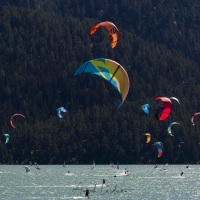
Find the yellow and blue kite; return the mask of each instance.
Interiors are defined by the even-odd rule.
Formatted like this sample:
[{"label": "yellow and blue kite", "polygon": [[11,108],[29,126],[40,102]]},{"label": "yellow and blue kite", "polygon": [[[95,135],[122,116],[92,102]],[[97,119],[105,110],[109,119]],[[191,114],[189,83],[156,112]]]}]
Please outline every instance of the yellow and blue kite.
[{"label": "yellow and blue kite", "polygon": [[89,74],[93,74],[99,76],[104,79],[111,83],[115,88],[118,92],[121,98],[121,100],[117,106],[115,110],[116,110],[122,105],[125,100],[129,90],[130,84],[128,75],[124,68],[121,65],[114,61],[109,59],[102,58],[98,58],[98,59],[91,60],[82,65],[75,71],[74,76],[81,75],[79,74],[84,74],[88,73]]}]

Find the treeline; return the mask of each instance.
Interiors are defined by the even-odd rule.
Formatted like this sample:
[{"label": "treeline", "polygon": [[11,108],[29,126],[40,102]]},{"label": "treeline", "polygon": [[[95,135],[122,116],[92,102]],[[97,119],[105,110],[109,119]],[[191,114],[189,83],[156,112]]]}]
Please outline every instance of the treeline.
[{"label": "treeline", "polygon": [[0,5],[14,5],[19,7],[30,8],[39,11],[45,11],[49,13],[55,13],[62,16],[71,16],[79,19],[90,18],[94,18],[100,21],[111,21],[116,24],[122,29],[128,30],[129,32],[134,33],[149,41],[161,44],[165,44],[168,48],[177,50],[184,55],[200,62],[199,57],[200,49],[199,51],[200,13],[200,0],[170,0],[166,1],[162,0],[109,0],[103,0],[99,2],[92,0],[68,0],[67,2],[64,0],[21,0],[17,1],[13,0],[1,0]]},{"label": "treeline", "polygon": [[[12,1],[1,2],[0,13],[0,114],[0,124],[2,135],[0,143],[0,163],[16,164],[25,163],[32,159],[42,164],[60,164],[64,162],[69,163],[89,164],[93,162],[105,164],[111,161],[123,163],[195,163],[199,162],[200,125],[197,119],[196,126],[192,126],[190,121],[191,115],[200,110],[199,101],[200,93],[199,78],[198,35],[199,23],[198,18],[200,14],[196,13],[190,24],[185,21],[189,11],[181,13],[180,18],[176,18],[176,23],[183,25],[178,40],[174,34],[180,31],[168,25],[172,23],[168,18],[167,11],[176,9],[179,14],[182,8],[190,10],[189,1],[175,2],[170,1],[157,4],[153,1],[106,1],[99,2],[89,1],[41,1],[21,1]],[[130,89],[126,100],[120,109],[113,114],[113,109],[120,100],[118,93],[109,83],[98,77],[87,75],[72,77],[75,70],[82,64],[91,59],[101,57],[108,58],[118,62],[126,69],[130,80]],[[121,35],[119,43],[115,49],[110,48],[109,39],[105,30],[101,29],[92,37],[88,35],[90,30],[96,23],[105,20],[113,21],[118,27]],[[158,122],[153,115],[158,103],[152,99],[158,96],[177,97],[182,104],[173,101],[173,111],[169,119],[163,122]],[[161,158],[157,158],[157,151],[152,144],[157,141],[161,141],[164,146],[164,153]],[[10,127],[9,118],[15,113],[21,113],[27,117],[23,119],[15,118],[14,122],[17,128]],[[56,115],[56,109],[63,106],[69,110],[64,119],[59,119]],[[173,121],[178,121],[182,125],[173,127],[174,138],[167,133],[168,124]],[[146,115],[142,112],[141,106],[148,102],[151,106],[151,115]],[[147,132],[151,133],[152,139],[150,144],[145,144],[146,138],[143,134]],[[150,12],[160,24],[153,29],[155,23],[150,21]],[[5,144],[4,132],[10,134],[10,142]],[[191,38],[195,38],[194,43],[191,42]],[[185,36],[189,30],[190,36]],[[141,17],[136,18],[136,13]],[[171,22],[165,21],[165,17]],[[172,34],[176,39],[172,40]]]}]

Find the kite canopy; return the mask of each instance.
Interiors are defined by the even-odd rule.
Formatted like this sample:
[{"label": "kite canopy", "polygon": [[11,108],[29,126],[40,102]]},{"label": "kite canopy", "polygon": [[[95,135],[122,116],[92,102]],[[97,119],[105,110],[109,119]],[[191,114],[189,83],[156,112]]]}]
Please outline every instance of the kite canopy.
[{"label": "kite canopy", "polygon": [[60,113],[65,112],[63,113],[68,112],[64,107],[61,107],[57,109],[57,116],[60,118],[64,118],[64,116]]},{"label": "kite canopy", "polygon": [[142,110],[143,110],[145,114],[149,114],[150,112],[149,108],[150,110],[150,105],[149,104],[145,104],[142,106]]},{"label": "kite canopy", "polygon": [[75,71],[74,76],[76,76],[82,74],[93,74],[98,76],[106,80],[112,84],[118,92],[121,98],[121,100],[117,106],[115,110],[116,110],[122,105],[125,100],[129,90],[130,85],[129,80],[128,74],[122,66],[116,62],[109,59],[99,58],[97,59],[91,60],[82,65]]},{"label": "kite canopy", "polygon": [[157,142],[152,145],[155,145],[158,151],[158,157],[161,157],[163,153],[163,144],[161,142]]},{"label": "kite canopy", "polygon": [[175,97],[170,97],[170,99],[176,100],[180,105],[180,101]]},{"label": "kite canopy", "polygon": [[16,128],[13,123],[13,118],[16,116],[20,116],[24,118],[25,118],[25,116],[21,114],[17,114],[19,113],[15,114],[10,118],[10,123],[13,128]]},{"label": "kite canopy", "polygon": [[9,134],[3,134],[6,138],[5,144],[6,142],[6,145],[9,141]]},{"label": "kite canopy", "polygon": [[194,123],[194,119],[198,114],[199,116],[200,112],[198,112],[194,114],[191,119],[192,125],[196,125]]},{"label": "kite canopy", "polygon": [[111,48],[115,48],[119,39],[119,31],[117,27],[111,22],[107,21],[103,22],[102,22],[96,25],[91,29],[90,34],[92,36],[94,35],[97,30],[101,27],[102,27],[107,31],[108,35],[109,35]]},{"label": "kite canopy", "polygon": [[168,127],[168,132],[172,137],[173,135],[171,129],[173,125],[178,124],[176,125],[180,125],[180,123],[176,122],[172,122]]},{"label": "kite canopy", "polygon": [[151,140],[151,135],[148,133],[143,134],[147,136],[146,143],[149,143]]},{"label": "kite canopy", "polygon": [[156,101],[161,100],[162,102],[162,103],[159,107],[155,112],[155,117],[160,121],[166,120],[170,115],[172,110],[172,103],[170,99],[166,97],[158,97],[154,99]]}]

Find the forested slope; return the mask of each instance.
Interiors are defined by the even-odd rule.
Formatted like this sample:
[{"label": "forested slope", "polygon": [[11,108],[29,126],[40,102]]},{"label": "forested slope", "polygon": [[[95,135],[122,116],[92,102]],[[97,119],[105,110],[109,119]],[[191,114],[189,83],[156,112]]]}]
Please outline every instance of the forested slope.
[{"label": "forested slope", "polygon": [[[199,64],[199,14],[196,2],[188,1],[159,1],[137,1],[130,0],[118,1],[114,0],[98,2],[90,1],[44,1],[19,1],[17,5],[14,1],[1,2],[0,14],[0,125],[2,134],[10,133],[10,140],[7,145],[3,136],[0,142],[0,163],[18,164],[34,160],[42,164],[56,164],[63,163],[64,159],[67,163],[91,163],[93,159],[98,163],[109,163],[110,161],[124,163],[195,163],[199,162],[200,123],[196,120],[196,125],[192,126],[190,119],[193,114],[200,110]],[[127,71],[130,81],[130,88],[129,93],[123,105],[113,115],[112,111],[119,101],[119,95],[110,83],[98,77],[90,75],[83,75],[73,78],[73,74],[78,67],[89,60],[100,57],[112,59],[121,64]],[[110,48],[109,39],[105,30],[101,29],[93,36],[89,36],[90,29],[99,22],[105,20],[111,21],[116,24],[120,31],[120,40],[114,50]],[[152,99],[158,96],[177,97],[181,104],[173,100],[173,111],[170,117],[166,121],[158,122],[154,116],[154,112],[159,104]],[[152,144],[157,141],[161,141],[164,146],[164,153],[161,158],[157,158],[157,151]],[[56,115],[56,109],[61,106],[66,107],[69,112],[64,119],[59,119]],[[21,113],[25,115],[25,119],[15,119],[16,128],[11,127],[9,120],[14,113]],[[182,125],[174,128],[174,138],[167,133],[168,124],[173,121],[177,121]],[[151,114],[147,116],[142,112],[141,106],[148,102],[151,106]],[[145,143],[145,132],[152,133],[152,140],[150,144]],[[179,14],[173,15],[172,11]]]}]

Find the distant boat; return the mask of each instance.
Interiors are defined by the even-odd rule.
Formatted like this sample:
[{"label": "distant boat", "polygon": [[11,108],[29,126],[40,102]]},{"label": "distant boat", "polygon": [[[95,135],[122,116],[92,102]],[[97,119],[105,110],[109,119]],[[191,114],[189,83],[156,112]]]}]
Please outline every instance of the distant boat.
[{"label": "distant boat", "polygon": [[95,161],[93,159],[93,165],[92,163],[91,169],[94,169],[95,165]]},{"label": "distant boat", "polygon": [[115,167],[112,161],[110,161],[110,166],[111,168],[115,168]]},{"label": "distant boat", "polygon": [[40,169],[40,168],[36,162],[34,162],[34,165],[36,169]]},{"label": "distant boat", "polygon": [[167,163],[162,167],[161,171],[167,171],[167,169],[168,163]]},{"label": "distant boat", "polygon": [[119,169],[119,162],[117,162],[117,169]]},{"label": "distant boat", "polygon": [[26,173],[30,172],[30,168],[28,166],[24,166],[24,167],[26,171]]},{"label": "distant boat", "polygon": [[125,171],[123,172],[122,172],[118,174],[114,175],[114,177],[125,176],[127,176],[131,173],[129,171]]}]

